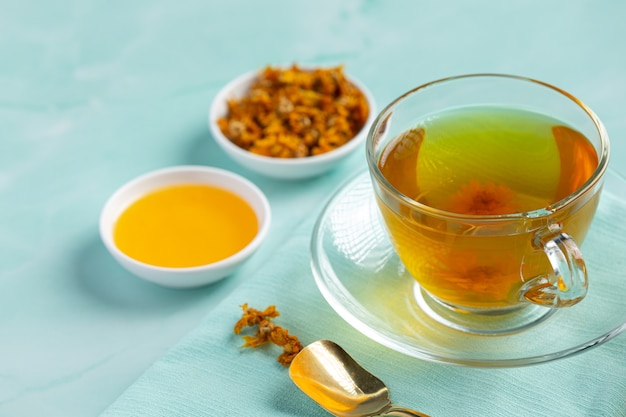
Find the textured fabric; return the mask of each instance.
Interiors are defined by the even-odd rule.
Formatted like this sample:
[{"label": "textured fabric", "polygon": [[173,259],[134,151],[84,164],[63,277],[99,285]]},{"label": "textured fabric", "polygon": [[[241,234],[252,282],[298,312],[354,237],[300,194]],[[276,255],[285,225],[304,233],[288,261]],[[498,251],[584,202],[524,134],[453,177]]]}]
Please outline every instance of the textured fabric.
[{"label": "textured fabric", "polygon": [[302,393],[290,380],[287,369],[275,361],[281,349],[267,346],[259,349],[241,349],[242,339],[233,334],[233,326],[241,314],[240,305],[246,302],[259,309],[274,303],[282,314],[275,321],[300,337],[305,344],[318,339],[331,339],[343,346],[354,358],[388,385],[393,403],[414,408],[433,416],[590,416],[626,416],[626,337],[619,337],[597,348],[571,358],[529,367],[505,369],[484,369],[429,363],[402,355],[370,341],[343,321],[324,300],[317,289],[309,265],[309,246],[313,223],[312,219],[295,230],[294,234],[254,276],[235,291],[207,316],[203,323],[154,365],[113,404],[102,416],[324,416],[328,414]]}]

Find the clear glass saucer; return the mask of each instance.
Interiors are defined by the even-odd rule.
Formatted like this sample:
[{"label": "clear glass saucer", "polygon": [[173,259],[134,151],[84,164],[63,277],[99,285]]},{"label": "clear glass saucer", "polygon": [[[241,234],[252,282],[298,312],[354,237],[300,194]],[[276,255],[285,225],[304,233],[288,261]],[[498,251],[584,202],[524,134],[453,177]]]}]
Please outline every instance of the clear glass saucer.
[{"label": "clear glass saucer", "polygon": [[312,235],[311,250],[313,274],[321,293],[334,310],[352,326],[373,340],[394,350],[423,360],[469,366],[506,367],[536,364],[570,356],[600,345],[626,330],[626,223],[623,218],[626,211],[626,180],[610,170],[606,174],[604,190],[595,218],[582,248],[587,264],[589,276],[589,290],[585,299],[575,306],[557,310],[552,314],[530,327],[515,333],[486,336],[460,331],[434,320],[423,310],[415,296],[416,284],[394,252],[381,224],[368,172],[364,172],[345,183],[330,199],[317,222]]}]

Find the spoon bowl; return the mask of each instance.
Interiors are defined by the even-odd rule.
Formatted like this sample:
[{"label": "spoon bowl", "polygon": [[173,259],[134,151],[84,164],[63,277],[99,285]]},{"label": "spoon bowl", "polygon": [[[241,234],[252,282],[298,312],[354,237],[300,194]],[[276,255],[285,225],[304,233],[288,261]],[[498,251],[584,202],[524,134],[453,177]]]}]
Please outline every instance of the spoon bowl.
[{"label": "spoon bowl", "polygon": [[295,357],[290,366],[289,373],[292,380],[301,390],[331,414],[340,417],[386,416],[427,417],[427,415],[408,409],[393,405],[390,401],[388,389],[382,381],[359,365],[346,351],[334,342],[327,340],[319,340],[307,346]]}]

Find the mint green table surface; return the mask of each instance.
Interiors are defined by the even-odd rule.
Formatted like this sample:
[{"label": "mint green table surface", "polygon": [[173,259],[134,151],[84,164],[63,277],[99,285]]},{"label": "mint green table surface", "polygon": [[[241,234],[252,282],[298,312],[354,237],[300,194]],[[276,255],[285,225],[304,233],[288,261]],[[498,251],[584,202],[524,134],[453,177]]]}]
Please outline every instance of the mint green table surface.
[{"label": "mint green table surface", "polygon": [[[241,303],[277,304],[286,325],[307,342],[320,338],[334,338],[389,385],[394,401],[439,416],[626,416],[626,335],[580,355],[546,364],[522,368],[493,370],[457,367],[414,360],[374,343],[345,323],[320,296],[310,271],[308,250],[311,230],[327,196],[346,178],[365,167],[364,154],[358,154],[329,174],[299,183],[265,179],[234,163],[217,147],[207,129],[207,109],[220,87],[239,74],[274,63],[345,64],[346,70],[369,86],[380,108],[399,94],[422,83],[445,76],[477,72],[505,72],[537,78],[562,87],[585,101],[604,121],[612,141],[612,169],[626,175],[626,3],[618,1],[317,1],[18,1],[0,0],[0,416],[19,416],[325,416],[325,412],[298,391],[268,351],[240,351],[241,340],[230,333]],[[269,197],[275,221],[261,250],[237,274],[208,287],[185,291],[162,288],[133,277],[114,262],[99,240],[97,222],[100,209],[110,194],[125,181],[150,170],[178,164],[202,164],[229,169],[254,181]]]}]

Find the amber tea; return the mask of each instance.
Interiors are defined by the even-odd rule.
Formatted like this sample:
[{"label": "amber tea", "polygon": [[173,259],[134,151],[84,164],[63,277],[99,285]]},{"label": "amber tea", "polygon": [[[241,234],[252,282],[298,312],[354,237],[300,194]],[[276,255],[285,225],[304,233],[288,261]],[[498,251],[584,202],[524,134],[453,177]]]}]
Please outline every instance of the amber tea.
[{"label": "amber tea", "polygon": [[[598,156],[594,147],[584,135],[560,121],[542,114],[508,107],[477,106],[445,111],[423,119],[388,144],[380,155],[378,166],[383,176],[404,196],[435,210],[430,216],[379,199],[379,205],[395,248],[407,269],[427,292],[444,302],[471,309],[500,308],[518,303],[519,290],[526,279],[548,273],[552,268],[542,251],[535,247],[528,231],[545,225],[532,225],[533,222],[547,222],[547,217],[539,215],[553,204],[569,196],[590,179],[598,166]],[[584,238],[598,201],[598,193],[583,204],[573,205],[550,220],[557,223],[580,244]],[[529,216],[527,225],[520,227],[519,220],[509,222],[506,215],[539,211],[539,214]],[[500,218],[483,225],[480,219],[485,216]],[[437,216],[437,209],[452,216]]]}]

